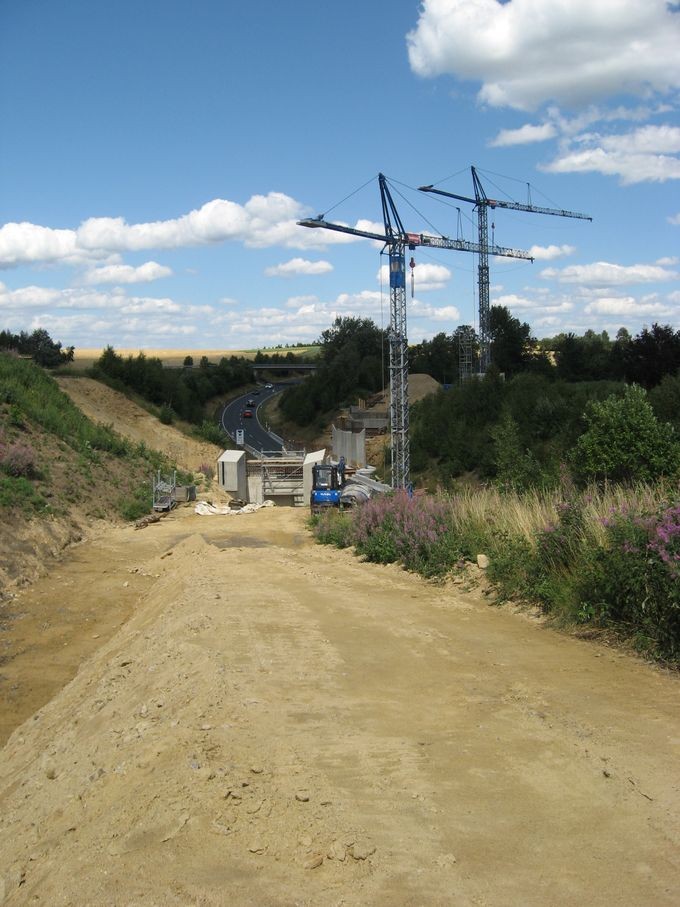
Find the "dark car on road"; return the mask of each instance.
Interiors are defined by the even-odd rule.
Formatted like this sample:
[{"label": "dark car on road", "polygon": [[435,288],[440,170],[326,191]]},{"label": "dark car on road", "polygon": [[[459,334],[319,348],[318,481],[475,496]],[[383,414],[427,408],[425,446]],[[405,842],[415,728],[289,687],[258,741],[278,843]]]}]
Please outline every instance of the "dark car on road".
[{"label": "dark car on road", "polygon": [[254,407],[256,406],[256,402],[254,400],[250,399],[247,402],[247,406],[250,407]]},{"label": "dark car on road", "polygon": [[251,410],[247,409],[242,413],[242,418],[252,418],[253,414]]}]

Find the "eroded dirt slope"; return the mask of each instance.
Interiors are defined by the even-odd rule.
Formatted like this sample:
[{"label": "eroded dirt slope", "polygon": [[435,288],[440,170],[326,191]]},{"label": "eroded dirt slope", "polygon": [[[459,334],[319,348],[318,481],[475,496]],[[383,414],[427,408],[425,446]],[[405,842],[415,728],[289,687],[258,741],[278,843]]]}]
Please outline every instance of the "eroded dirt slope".
[{"label": "eroded dirt slope", "polygon": [[[306,534],[304,512],[280,508],[237,517],[199,517],[186,507],[140,533],[124,528],[79,549],[79,563],[64,564],[52,594],[65,591],[92,611],[87,625],[75,621],[66,645],[89,656],[73,680],[14,732],[0,755],[0,889],[7,904],[404,905],[675,905],[680,897],[679,680],[594,644],[563,637],[449,586],[431,586],[397,568],[362,564],[350,554],[314,545]],[[111,618],[97,623],[97,591],[86,578],[96,563],[107,566]]]},{"label": "eroded dirt slope", "polygon": [[[40,489],[55,515],[27,513],[20,509],[6,509],[0,527],[0,629],[8,618],[7,609],[1,602],[14,594],[14,589],[51,569],[64,550],[77,541],[106,530],[107,524],[120,521],[117,511],[117,500],[150,476],[141,477],[124,462],[109,457],[107,467],[90,476],[82,469],[75,452],[61,441],[37,426],[24,427],[20,440],[32,447],[41,472],[48,477]],[[124,396],[91,379],[60,377],[57,383],[92,421],[112,424],[116,431],[136,443],[143,442],[149,447],[161,451],[182,469],[191,473],[206,465],[216,473],[217,459],[222,451],[217,446],[189,438],[172,426],[166,426]],[[210,496],[220,499],[224,497],[213,482]]]},{"label": "eroded dirt slope", "polygon": [[215,445],[189,438],[172,426],[164,425],[156,418],[123,395],[92,379],[87,378],[61,376],[56,379],[61,389],[70,396],[75,405],[89,418],[93,421],[112,425],[115,431],[136,443],[143,442],[149,447],[163,452],[182,469],[193,473],[203,464],[212,465],[216,472],[216,461],[223,451]]}]

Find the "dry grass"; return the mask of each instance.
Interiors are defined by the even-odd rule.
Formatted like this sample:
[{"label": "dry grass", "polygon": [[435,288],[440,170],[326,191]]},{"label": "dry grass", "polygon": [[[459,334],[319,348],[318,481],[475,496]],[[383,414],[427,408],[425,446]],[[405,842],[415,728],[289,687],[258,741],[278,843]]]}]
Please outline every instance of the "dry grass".
[{"label": "dry grass", "polygon": [[[523,493],[503,492],[494,487],[480,488],[467,487],[452,497],[451,502],[454,524],[459,527],[472,524],[499,532],[522,536],[534,545],[537,533],[549,525],[558,523],[558,505],[566,500],[562,488],[551,492],[534,491]],[[603,489],[593,487],[586,490],[582,496],[585,525],[590,538],[598,544],[605,544],[605,528],[602,522],[613,513],[628,510],[636,512],[652,512],[663,502],[668,500],[670,489],[660,484],[656,486],[639,485],[632,488],[609,486]]]},{"label": "dry grass", "polygon": [[472,524],[499,532],[506,532],[514,535],[518,534],[533,542],[536,531],[557,520],[557,505],[560,495],[535,492],[521,494],[502,492],[495,487],[475,488],[468,486],[451,498],[454,526],[459,527]]}]

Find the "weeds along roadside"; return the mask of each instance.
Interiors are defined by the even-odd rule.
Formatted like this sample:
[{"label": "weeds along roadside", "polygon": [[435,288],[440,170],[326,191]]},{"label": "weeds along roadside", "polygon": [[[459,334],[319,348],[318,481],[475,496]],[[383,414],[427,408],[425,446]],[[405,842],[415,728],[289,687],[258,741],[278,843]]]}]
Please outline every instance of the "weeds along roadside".
[{"label": "weeds along roadside", "polygon": [[592,487],[581,491],[565,482],[559,490],[518,493],[495,488],[469,489],[460,494],[409,496],[402,492],[375,498],[353,511],[323,513],[311,521],[317,541],[339,547],[353,547],[358,555],[377,563],[395,563],[434,580],[462,570],[482,552],[489,558],[487,577],[495,588],[497,601],[511,600],[535,604],[561,624],[604,628],[627,640],[648,656],[680,664],[680,497],[677,484]]}]

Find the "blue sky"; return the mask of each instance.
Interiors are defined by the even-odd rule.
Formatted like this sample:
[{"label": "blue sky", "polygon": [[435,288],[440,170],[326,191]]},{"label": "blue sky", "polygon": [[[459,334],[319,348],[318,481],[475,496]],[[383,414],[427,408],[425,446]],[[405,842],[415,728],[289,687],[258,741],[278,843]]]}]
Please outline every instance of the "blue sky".
[{"label": "blue sky", "polygon": [[[64,344],[78,347],[232,349],[312,341],[341,314],[388,320],[389,302],[377,244],[295,226],[299,217],[320,214],[350,225],[380,223],[378,171],[390,178],[406,229],[459,236],[458,211],[413,188],[428,182],[462,195],[473,194],[469,164],[478,166],[489,196],[526,202],[528,181],[534,204],[589,213],[594,222],[499,211],[492,215],[496,243],[533,251],[535,262],[491,259],[491,302],[504,304],[539,336],[626,327],[633,333],[654,322],[680,327],[680,11],[662,0],[398,0],[365,2],[182,0],[118,0],[114,5],[71,0],[0,0],[0,326],[14,330],[44,327]],[[409,300],[408,333],[410,343],[476,321],[476,257],[466,252],[416,252],[415,297]],[[461,203],[460,236],[477,239],[472,207]]]}]

